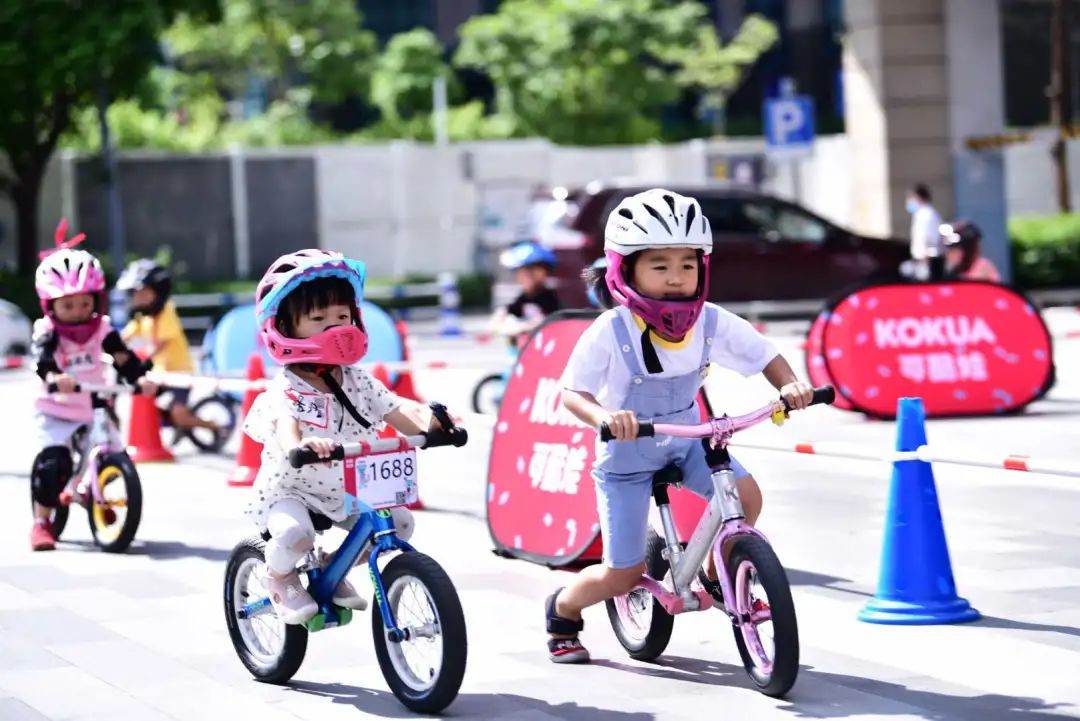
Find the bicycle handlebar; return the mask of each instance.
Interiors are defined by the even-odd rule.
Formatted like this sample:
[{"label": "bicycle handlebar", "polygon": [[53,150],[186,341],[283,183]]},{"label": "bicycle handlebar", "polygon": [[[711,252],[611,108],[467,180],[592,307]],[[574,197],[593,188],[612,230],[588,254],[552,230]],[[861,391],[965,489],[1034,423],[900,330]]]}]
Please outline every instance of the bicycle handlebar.
[{"label": "bicycle handlebar", "polygon": [[288,452],[289,463],[294,468],[316,463],[401,451],[413,448],[425,449],[443,446],[462,447],[468,442],[468,434],[466,429],[455,426],[445,406],[436,402],[430,402],[430,406],[433,416],[444,428],[436,430],[431,430],[410,436],[347,444],[335,444],[328,458],[319,457],[312,449],[305,447],[294,448]]},{"label": "bicycle handlebar", "polygon": [[[768,418],[775,407],[779,406],[786,414],[792,410],[788,403],[781,398],[778,402],[774,402],[752,413],[733,419],[726,419],[731,425],[729,431],[733,432]],[[707,437],[714,432],[711,421],[696,425],[674,426],[663,423],[661,434],[668,435],[676,428],[683,429],[683,433],[678,434],[688,437]],[[813,397],[808,405],[831,404],[835,401],[835,390],[833,386],[827,385],[813,389]],[[651,421],[639,421],[637,438],[656,436],[657,431],[655,424]],[[615,438],[606,422],[597,429],[601,441],[611,441]]]},{"label": "bicycle handlebar", "polygon": [[[120,384],[85,384],[77,383],[74,390],[70,392],[71,394],[80,393],[92,393],[104,395],[117,395],[125,393],[138,392],[138,388],[134,386],[128,386]],[[46,390],[50,393],[62,393],[55,382],[51,382],[46,385]]]}]

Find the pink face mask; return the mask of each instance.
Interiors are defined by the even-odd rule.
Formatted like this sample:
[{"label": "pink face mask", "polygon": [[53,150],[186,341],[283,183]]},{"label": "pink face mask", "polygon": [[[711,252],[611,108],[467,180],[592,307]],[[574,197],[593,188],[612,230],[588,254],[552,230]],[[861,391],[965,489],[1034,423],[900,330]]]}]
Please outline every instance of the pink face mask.
[{"label": "pink face mask", "polygon": [[95,315],[89,321],[82,323],[62,323],[53,318],[52,322],[57,334],[62,337],[80,345],[84,344],[90,340],[98,330],[103,318],[99,315]]},{"label": "pink face mask", "polygon": [[261,333],[266,346],[272,358],[277,362],[282,364],[307,363],[329,365],[350,365],[359,361],[366,353],[368,344],[366,332],[354,325],[332,327],[306,339],[287,338],[274,328],[273,321],[268,319]]}]

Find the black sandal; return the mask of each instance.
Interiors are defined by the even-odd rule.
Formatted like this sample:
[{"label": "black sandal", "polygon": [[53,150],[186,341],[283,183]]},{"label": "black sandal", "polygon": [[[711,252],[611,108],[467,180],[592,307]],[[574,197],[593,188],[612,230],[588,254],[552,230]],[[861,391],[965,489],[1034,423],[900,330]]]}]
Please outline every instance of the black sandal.
[{"label": "black sandal", "polygon": [[557,596],[564,588],[559,588],[549,596],[546,602],[546,629],[549,634],[559,634],[565,637],[548,638],[549,659],[555,663],[584,663],[589,661],[590,657],[588,650],[582,645],[578,637],[584,626],[583,620],[574,621],[558,615],[555,609]]}]

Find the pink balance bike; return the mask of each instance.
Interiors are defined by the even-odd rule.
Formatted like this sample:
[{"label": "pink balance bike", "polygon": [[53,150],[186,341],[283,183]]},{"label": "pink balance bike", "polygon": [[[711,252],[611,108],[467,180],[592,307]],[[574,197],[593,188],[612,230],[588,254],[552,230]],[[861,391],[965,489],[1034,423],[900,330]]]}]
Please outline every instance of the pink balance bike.
[{"label": "pink balance bike", "polygon": [[[784,696],[794,683],[798,672],[799,648],[796,615],[786,573],[764,534],[746,523],[726,446],[735,433],[770,418],[779,425],[791,410],[782,399],[751,413],[736,417],[719,416],[697,426],[640,422],[638,438],[657,435],[710,439],[706,451],[712,473],[714,493],[687,544],[680,544],[669,503],[668,486],[681,486],[682,471],[672,464],[654,475],[653,496],[662,522],[664,539],[650,530],[647,546],[646,573],[632,592],[607,601],[608,616],[619,641],[634,659],[651,661],[663,653],[671,637],[675,614],[721,608],[731,620],[736,643],[746,671],[760,691],[772,697]],[[835,393],[831,385],[815,389],[812,404],[833,403]],[[711,581],[703,568],[711,551],[719,580]],[[613,440],[606,423],[599,429],[601,441]]]},{"label": "pink balance bike", "polygon": [[[82,384],[75,391],[91,394],[94,418],[89,425],[82,426],[73,434],[70,445],[74,461],[74,471],[59,497],[59,503],[49,518],[57,539],[66,525],[71,503],[77,503],[87,510],[90,529],[95,545],[105,552],[121,552],[127,549],[134,538],[141,519],[142,495],[141,483],[137,471],[122,442],[115,412],[105,397],[134,392],[139,389],[123,385],[96,385]],[[56,385],[49,385],[50,392],[56,392]]]}]

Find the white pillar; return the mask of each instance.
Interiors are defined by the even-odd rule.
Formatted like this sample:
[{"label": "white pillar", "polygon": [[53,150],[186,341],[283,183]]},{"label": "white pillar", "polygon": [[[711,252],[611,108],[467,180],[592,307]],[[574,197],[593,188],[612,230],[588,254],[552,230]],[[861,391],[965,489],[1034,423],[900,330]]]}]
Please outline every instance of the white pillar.
[{"label": "white pillar", "polygon": [[230,165],[230,180],[234,242],[234,248],[237,278],[246,278],[251,274],[249,226],[247,198],[245,158],[243,148],[237,145],[231,145],[228,150]]}]

